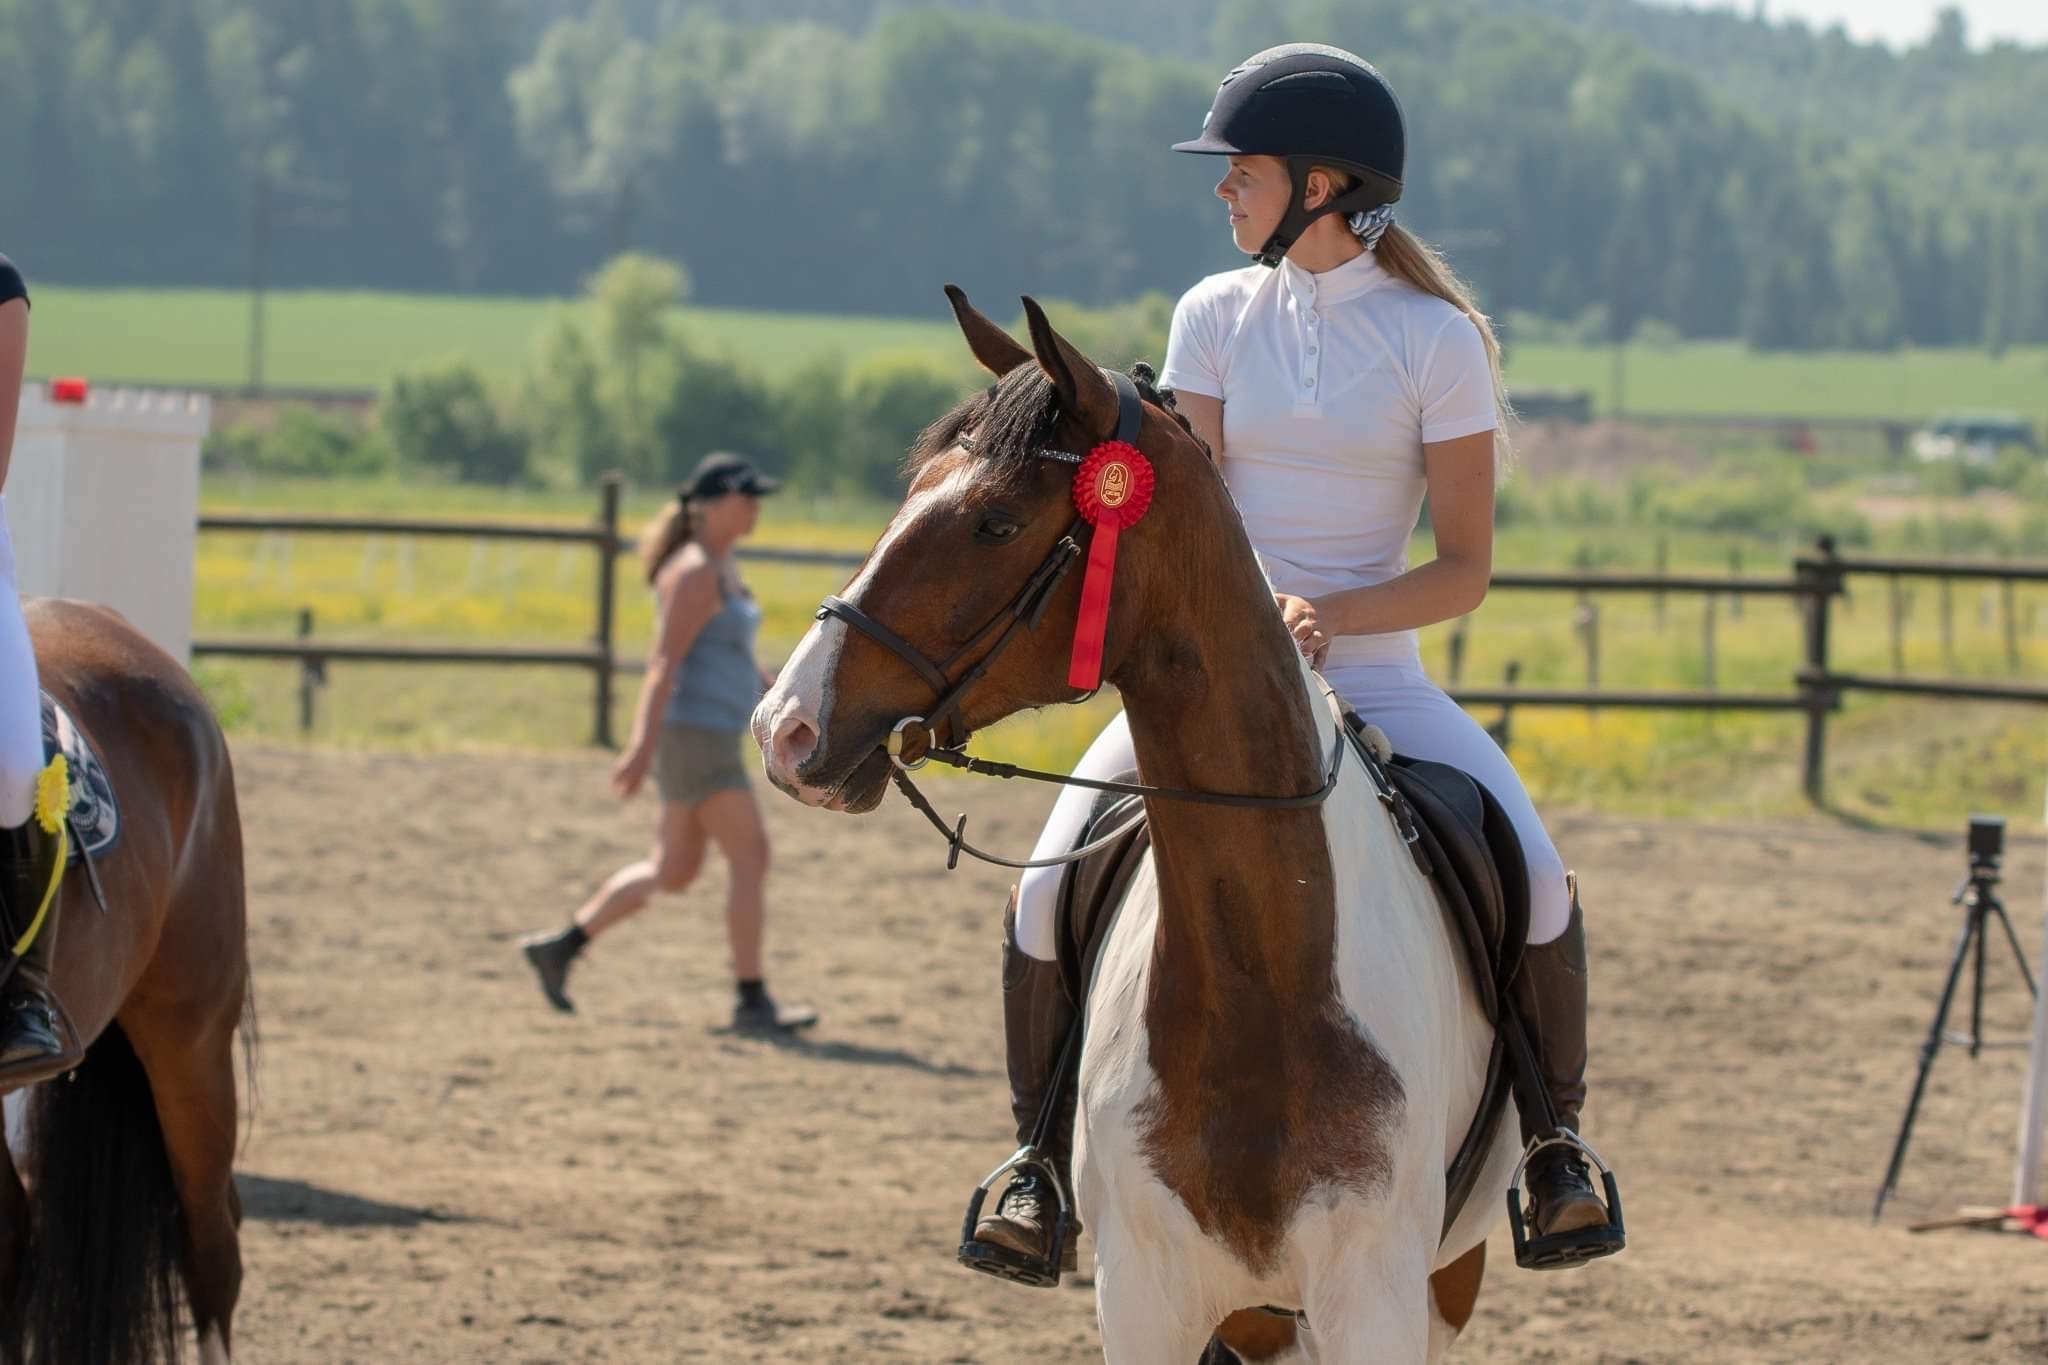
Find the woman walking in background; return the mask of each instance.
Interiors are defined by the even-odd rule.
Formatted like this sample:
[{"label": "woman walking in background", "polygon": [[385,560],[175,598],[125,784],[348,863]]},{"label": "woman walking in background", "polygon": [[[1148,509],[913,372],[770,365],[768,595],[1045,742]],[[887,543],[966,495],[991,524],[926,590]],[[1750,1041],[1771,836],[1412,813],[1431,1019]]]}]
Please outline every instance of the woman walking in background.
[{"label": "woman walking in background", "polygon": [[733,1027],[753,1031],[791,1030],[816,1022],[813,1011],[775,1006],[765,987],[760,957],[769,844],[741,755],[741,738],[767,681],[753,654],[761,611],[738,575],[732,551],[758,522],[758,499],[779,487],[736,454],[707,455],[643,537],[640,554],[657,603],[654,639],[629,741],[613,770],[612,787],[622,799],[632,797],[652,768],[662,800],[653,854],[618,869],[558,932],[531,936],[521,944],[548,1001],[560,1011],[574,1011],[564,986],[570,966],[590,942],[644,908],[656,892],[681,892],[693,882],[702,867],[707,843],[716,843],[730,864],[727,923],[737,987]]}]

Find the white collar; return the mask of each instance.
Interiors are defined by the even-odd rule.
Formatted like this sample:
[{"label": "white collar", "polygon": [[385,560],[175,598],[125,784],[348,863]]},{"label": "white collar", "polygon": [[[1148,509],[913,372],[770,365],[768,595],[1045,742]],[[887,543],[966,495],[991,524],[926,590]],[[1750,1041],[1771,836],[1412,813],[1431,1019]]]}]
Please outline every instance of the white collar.
[{"label": "white collar", "polygon": [[1285,285],[1298,299],[1320,303],[1336,303],[1379,287],[1391,278],[1378,261],[1374,252],[1365,251],[1355,258],[1326,272],[1312,273],[1299,266],[1290,258],[1283,259],[1277,270]]}]

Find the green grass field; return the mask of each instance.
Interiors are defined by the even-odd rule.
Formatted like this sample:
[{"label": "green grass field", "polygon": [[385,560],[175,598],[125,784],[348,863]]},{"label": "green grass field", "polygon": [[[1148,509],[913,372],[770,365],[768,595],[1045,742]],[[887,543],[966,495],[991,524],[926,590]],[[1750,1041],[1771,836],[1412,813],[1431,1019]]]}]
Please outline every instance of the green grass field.
[{"label": "green grass field", "polygon": [[[1731,343],[1689,343],[1666,348],[1637,346],[1626,352],[1625,398],[1629,412],[1733,413],[1921,419],[1950,408],[2012,408],[2048,425],[2048,348],[2017,349],[1996,360],[1977,350],[1905,350],[1890,354],[1756,354]],[[270,297],[267,380],[276,386],[379,387],[399,370],[444,357],[462,355],[490,373],[509,376],[523,367],[550,318],[581,306],[565,300],[285,291]],[[224,290],[116,290],[46,286],[38,294],[29,367],[36,374],[67,373],[165,383],[236,384],[247,376],[247,296]],[[773,376],[834,353],[854,363],[884,355],[918,354],[949,364],[961,361],[960,343],[935,290],[930,300],[905,300],[920,315],[890,318],[785,314],[692,308],[678,310],[678,327],[692,338]],[[1509,374],[1514,383],[1587,388],[1607,411],[1613,362],[1607,350],[1531,345],[1512,347]]]},{"label": "green grass field", "polygon": [[[592,632],[595,563],[589,550],[486,542],[208,533],[199,544],[196,597],[198,634],[290,635],[302,607],[314,610],[319,635],[348,639],[581,642]],[[1798,716],[1522,709],[1513,717],[1513,757],[1545,803],[1648,814],[1774,819],[1800,812]],[[1856,701],[1831,726],[1830,792],[1842,814],[1889,824],[1949,828],[1964,808],[1996,811],[2028,826],[2039,822],[2048,737],[2038,709]],[[422,748],[577,745],[589,740],[592,680],[576,670],[334,665],[318,699],[318,741]],[[1713,677],[1708,675],[1705,599],[1614,595],[1600,600],[1601,686],[1789,692],[1799,661],[1799,620],[1788,601],[1715,602]],[[1936,588],[1925,584],[1907,600],[1901,650],[1908,673],[2037,678],[2048,674],[2048,590],[2018,594],[2018,658],[2007,656],[2000,601],[1975,587],[1954,590],[1952,647],[1943,646]],[[1513,659],[1527,687],[1584,685],[1585,651],[1570,595],[1497,591],[1469,622],[1463,679],[1491,685]],[[212,483],[204,491],[209,510],[301,511],[323,509],[588,519],[595,498],[371,485]],[[298,734],[298,669],[289,663],[202,661],[199,672],[235,731],[285,737]],[[1605,568],[1651,567],[1658,536],[1646,530],[1509,527],[1496,558],[1502,568],[1566,568],[1591,546]],[[976,744],[991,755],[1053,768],[1071,763],[1108,714],[1109,701],[1012,719]],[[753,564],[747,575],[766,607],[763,658],[780,660],[808,628],[817,600],[843,583],[843,570]],[[877,505],[816,510],[780,500],[768,504],[757,545],[862,550],[887,516]],[[1894,667],[1884,583],[1860,579],[1836,620],[1836,666],[1883,674]],[[1796,546],[1721,536],[1670,535],[1667,545],[1673,570],[1721,573],[1738,543],[1750,573],[1787,573]],[[617,600],[620,653],[638,655],[651,632],[650,600],[625,564]],[[1424,662],[1445,680],[1450,625],[1424,632]],[[614,716],[623,734],[639,679],[620,675]],[[629,522],[652,509],[644,498],[629,504]]]},{"label": "green grass field", "polygon": [[[563,299],[415,295],[369,292],[281,291],[269,298],[266,383],[287,387],[377,388],[406,368],[455,355],[490,373],[508,377],[525,367],[545,329],[558,315],[582,316],[583,305]],[[212,290],[112,290],[45,286],[37,290],[29,364],[32,374],[74,374],[160,383],[239,384],[247,377],[249,308],[246,294]],[[958,337],[935,288],[928,319],[780,314],[697,308],[678,309],[678,331],[769,375],[778,376],[836,353],[850,361],[911,352],[953,361],[959,356]]]}]

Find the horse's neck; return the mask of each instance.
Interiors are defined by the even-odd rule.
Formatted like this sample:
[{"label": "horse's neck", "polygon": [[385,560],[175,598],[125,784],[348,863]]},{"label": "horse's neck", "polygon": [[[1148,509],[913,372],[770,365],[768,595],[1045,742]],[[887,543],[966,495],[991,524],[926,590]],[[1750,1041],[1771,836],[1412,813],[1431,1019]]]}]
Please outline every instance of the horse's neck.
[{"label": "horse's neck", "polygon": [[[1153,993],[1186,1005],[1215,1007],[1213,1018],[1229,1018],[1231,1000],[1247,987],[1317,1001],[1331,989],[1335,928],[1335,896],[1322,810],[1264,810],[1157,801],[1149,809],[1160,899]],[[1335,725],[1294,654],[1257,647],[1277,626],[1254,613],[1251,624],[1234,629],[1209,622],[1214,650],[1194,648],[1204,665],[1198,680],[1169,668],[1150,684],[1125,685],[1124,692],[1139,768],[1147,784],[1286,797],[1313,791],[1323,783]]]}]

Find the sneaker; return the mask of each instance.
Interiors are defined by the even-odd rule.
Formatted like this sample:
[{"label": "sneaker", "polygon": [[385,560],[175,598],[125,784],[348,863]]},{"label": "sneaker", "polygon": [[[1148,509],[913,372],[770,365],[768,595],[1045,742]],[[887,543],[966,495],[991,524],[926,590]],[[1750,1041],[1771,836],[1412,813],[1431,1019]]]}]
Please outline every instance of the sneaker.
[{"label": "sneaker", "polygon": [[537,975],[540,987],[548,1003],[559,1012],[574,1013],[575,1007],[565,990],[567,973],[577,954],[576,948],[569,943],[564,932],[533,935],[521,940],[522,953]]},{"label": "sneaker", "polygon": [[790,1033],[811,1027],[819,1020],[816,1011],[808,1007],[778,1005],[769,998],[753,1003],[735,1003],[731,1025],[736,1032],[761,1034]]}]

